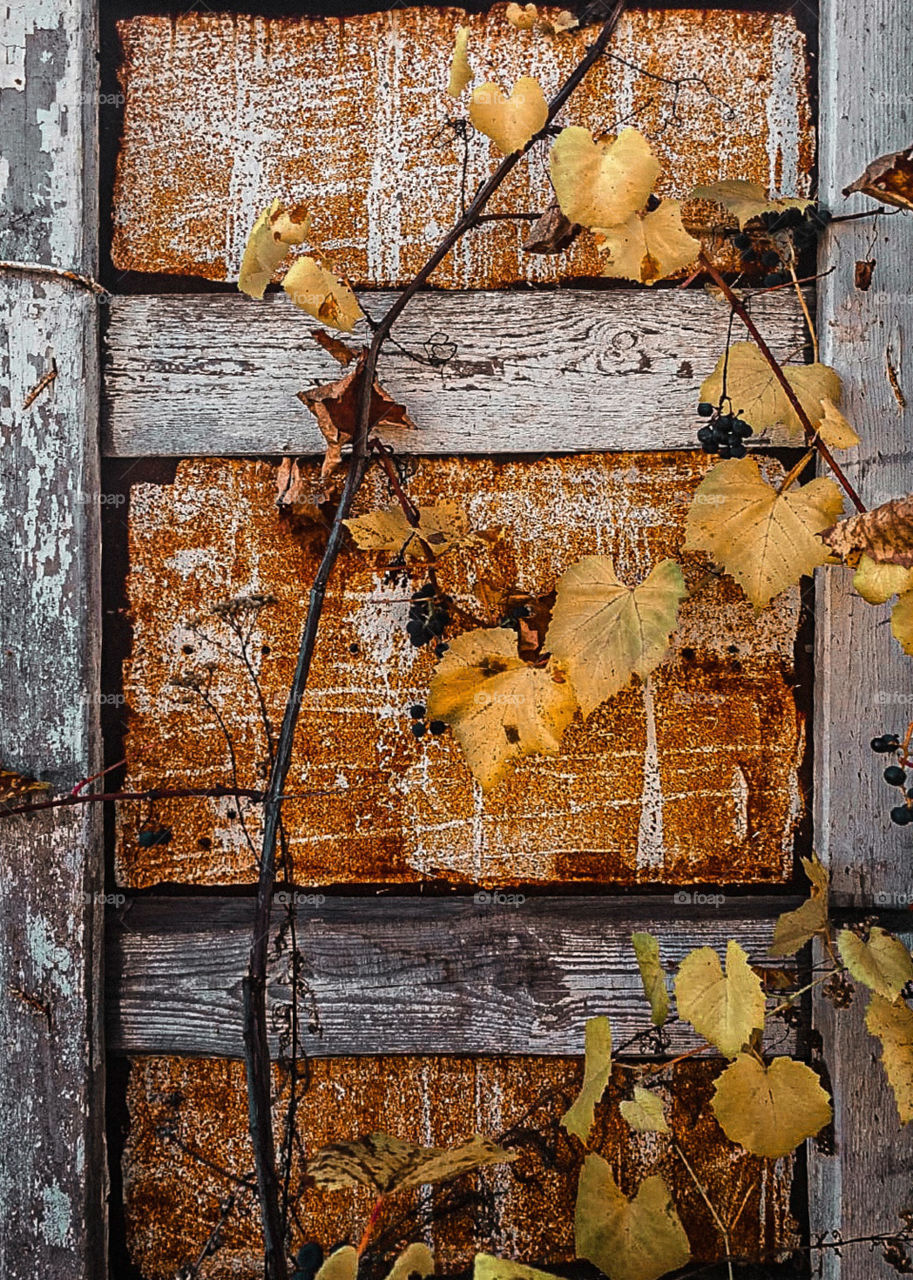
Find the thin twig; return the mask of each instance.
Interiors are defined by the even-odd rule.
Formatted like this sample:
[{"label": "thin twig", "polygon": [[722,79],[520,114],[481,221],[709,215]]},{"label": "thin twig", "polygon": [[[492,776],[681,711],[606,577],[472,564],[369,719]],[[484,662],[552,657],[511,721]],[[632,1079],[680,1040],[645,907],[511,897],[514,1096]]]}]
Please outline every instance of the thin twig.
[{"label": "thin twig", "polygon": [[722,1237],[726,1253],[726,1257],[729,1280],[733,1280],[732,1258],[729,1234],[711,1201],[705,1189],[699,1180],[678,1143],[673,1142],[673,1147],[687,1170],[703,1199],[719,1230]]},{"label": "thin twig", "polygon": [[366,472],[372,391],[380,351],[399,316],[466,232],[476,225],[488,202],[529,149],[547,136],[552,122],[608,45],[627,0],[617,0],[594,42],[551,101],[543,128],[520,150],[504,158],[405,289],[401,292],[375,330],[362,367],[358,412],[348,472],[329,532],[326,546],[311,588],[295,672],[284,713],[265,801],[263,842],[248,973],[243,984],[244,1008],[244,1037],[250,1129],[255,1156],[264,1243],[264,1280],[288,1280],[288,1266],[284,1245],[271,1110],[270,1059],[266,1005],[266,977],[270,913],[276,874],[276,849],[284,785],[290,768],[296,725],[311,666],[327,585],[343,545],[346,518]]},{"label": "thin twig", "polygon": [[806,412],[778,362],[764,340],[743,304],[708,257],[702,253],[699,260],[704,269],[710,274],[740,319],[771,368],[801,424],[808,440],[814,447],[831,470],[859,512],[866,512],[865,505],[810,421]]},{"label": "thin twig", "polygon": [[81,286],[105,300],[109,299],[112,295],[98,282],[89,276],[70,270],[46,264],[18,261],[2,260],[0,264],[0,271],[8,271],[31,275],[36,275],[63,279]]},{"label": "thin twig", "polygon": [[41,394],[58,376],[58,372],[56,361],[52,359],[49,368],[39,381],[33,387],[26,396],[23,402],[22,411],[28,410]]},{"label": "thin twig", "polygon": [[814,362],[819,363],[819,348],[815,325],[812,320],[807,304],[793,265],[789,263],[789,272],[793,286],[806,322],[812,344]]}]

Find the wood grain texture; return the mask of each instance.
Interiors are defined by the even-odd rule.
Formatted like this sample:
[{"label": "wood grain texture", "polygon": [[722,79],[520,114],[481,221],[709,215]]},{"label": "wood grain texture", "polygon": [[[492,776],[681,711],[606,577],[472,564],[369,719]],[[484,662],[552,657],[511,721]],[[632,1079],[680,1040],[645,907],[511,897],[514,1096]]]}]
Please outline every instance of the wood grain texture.
[{"label": "wood grain texture", "polygon": [[[888,820],[889,792],[881,778],[881,762],[868,750],[868,738],[885,730],[904,731],[913,701],[913,667],[890,636],[886,607],[874,609],[851,593],[848,573],[819,576],[816,612],[816,838],[818,851],[830,867],[833,898],[838,903],[905,908],[910,905],[910,841]],[[870,507],[913,489],[910,440],[913,432],[913,300],[909,265],[913,257],[913,223],[909,215],[837,224],[824,243],[819,269],[832,269],[822,282],[818,311],[822,359],[834,364],[844,379],[846,408],[864,439],[847,470]],[[820,189],[822,201],[837,213],[876,207],[865,196],[845,200],[840,193],[878,156],[909,145],[913,102],[913,32],[908,13],[889,0],[821,0]],[[898,1131],[896,1109],[876,1059],[879,1049],[861,1025],[864,997],[858,992],[852,1010],[835,1012],[823,999],[815,1000],[815,1021],[835,1095],[837,1152],[832,1158],[813,1151],[810,1182],[811,1231],[838,1230],[846,1237],[898,1226],[900,1210],[910,1206],[911,1139]],[[894,1272],[864,1245],[820,1254],[815,1265],[820,1280],[887,1280]],[[861,293],[853,283],[856,260],[876,259],[871,289]]]},{"label": "wood grain texture", "polygon": [[[583,289],[529,293],[422,293],[408,308],[392,335],[405,351],[389,345],[379,369],[383,385],[408,409],[419,430],[386,433],[399,453],[550,453],[599,449],[644,450],[694,447],[699,386],[725,349],[729,310],[701,291],[604,291]],[[269,294],[261,305],[240,297],[173,295],[113,299],[106,342],[106,452],[115,456],[322,453],[323,442],[312,414],[295,398],[298,390],[337,378],[339,366],[310,336],[315,326],[281,295]],[[751,312],[777,355],[795,359],[806,338],[796,296],[785,291],[756,298]],[[449,343],[457,347],[452,359],[440,370],[410,358],[406,351],[426,356]],[[372,292],[361,296],[370,315],[381,317],[394,295]],[[770,440],[782,444],[787,438],[779,431]]]},{"label": "wood grain texture", "polygon": [[[97,700],[100,607],[98,597],[98,366],[96,301],[88,293],[60,279],[0,273],[0,416],[4,453],[0,493],[0,651],[4,673],[0,701],[0,765],[69,787],[98,765]],[[53,1276],[58,1280],[94,1280],[105,1275],[104,1075],[101,1054],[101,907],[96,897],[102,874],[100,814],[68,812],[4,821],[0,829],[0,1038],[4,1059],[0,1080],[0,1221],[0,1271],[6,1280]],[[5,9],[0,73],[1,192],[0,259],[28,260],[91,273],[96,269],[95,5],[78,0],[39,0]],[[54,361],[58,375],[26,410],[23,403]]]},{"label": "wood grain texture", "polygon": [[[511,590],[546,596],[569,565],[585,554],[611,555],[621,579],[635,583],[666,556],[680,560],[689,592],[667,657],[646,686],[633,682],[584,719],[576,715],[556,755],[519,759],[486,794],[475,783],[453,734],[412,736],[409,706],[426,702],[437,659],[429,647],[414,648],[406,631],[412,593],[429,579],[424,565],[389,581],[388,558],[347,547],[330,582],[310,682],[304,696],[284,814],[296,879],[302,883],[396,884],[432,880],[488,887],[522,883],[780,883],[791,878],[795,832],[805,808],[801,773],[807,688],[795,675],[794,655],[800,612],[798,588],[784,592],[759,617],[732,579],[709,573],[706,556],[681,553],[685,518],[693,493],[712,463],[702,454],[626,453],[531,459],[421,459],[408,478],[409,494],[421,506],[450,499],[466,510],[472,528],[492,536],[437,560],[436,579],[453,601],[446,640],[477,626],[498,626]],[[131,571],[126,585],[134,642],[125,669],[127,787],[232,785],[229,736],[241,786],[262,786],[267,743],[251,679],[217,605],[255,590],[275,597],[254,626],[248,654],[273,725],[279,721],[294,667],[304,602],[320,551],[275,511],[276,465],[261,460],[190,459],[180,462],[171,483],[145,481],[131,465],[127,523]],[[138,805],[119,805],[115,871],[122,886],[146,889],[167,881],[214,885],[255,881],[261,806],[225,798],[158,801],[154,816],[173,832],[169,843],[147,846],[138,837],[145,814]],[[373,468],[356,502],[358,514],[392,503],[385,476]]]},{"label": "wood grain texture", "polygon": [[[593,32],[571,32],[554,41],[510,28],[498,4],[483,15],[452,8],[404,8],[342,19],[303,17],[272,19],[205,12],[135,17],[118,24],[125,54],[120,76],[127,102],[115,190],[113,256],[118,269],[233,279],[253,220],[275,195],[311,205],[320,246],[354,282],[389,287],[407,282],[459,213],[463,148],[448,121],[467,115],[467,97],[458,103],[445,94],[456,27],[467,23],[476,82],[494,79],[508,89],[519,76],[537,75],[548,98],[578,62]],[[682,10],[635,11],[623,17],[610,47],[624,62],[601,59],[559,120],[611,133],[622,120],[649,135],[662,164],[661,194],[685,197],[696,183],[737,176],[792,194],[807,194],[813,153],[804,40],[792,15]],[[535,258],[522,254],[523,223],[489,224],[463,241],[434,275],[434,285],[471,288],[599,274],[603,266],[591,235],[583,236],[568,254]],[[505,184],[494,212],[544,209],[548,201],[547,157],[541,148]],[[469,132],[465,191],[472,193],[500,157],[484,135]],[[718,208],[693,205],[689,219],[695,228],[720,221]],[[676,88],[649,75],[682,79]]]},{"label": "wood grain texture", "polygon": [[[910,838],[889,821],[890,795],[881,777],[882,765],[868,748],[869,739],[885,730],[903,733],[913,713],[913,664],[894,641],[887,623],[890,606],[872,608],[851,592],[848,572],[819,575],[817,607],[816,755],[819,853],[829,863],[835,902],[862,905],[906,905],[909,895]],[[819,308],[822,359],[834,365],[844,380],[846,410],[863,439],[846,469],[869,507],[913,490],[913,300],[910,265],[913,255],[913,218],[904,215],[840,224],[830,232],[823,248],[821,270],[833,269],[822,281]],[[828,0],[822,5],[821,197],[834,212],[847,213],[878,206],[866,197],[843,198],[840,192],[878,156],[909,144],[913,117],[913,26],[891,0],[858,6],[850,0]],[[854,284],[855,261],[874,258],[877,262],[870,290],[862,293]]]},{"label": "wood grain texture", "polygon": [[[514,1163],[490,1167],[446,1185],[398,1193],[381,1216],[363,1263],[384,1274],[401,1247],[418,1236],[432,1246],[440,1275],[465,1273],[478,1249],[548,1267],[573,1261],[573,1201],[584,1148],[560,1128],[560,1118],[579,1088],[584,1070],[578,1047],[573,1058],[426,1056],[312,1059],[300,1088],[296,1127],[302,1145],[294,1153],[291,1187],[299,1209],[292,1222],[292,1247],[314,1238],[327,1250],[338,1240],[358,1238],[375,1199],[367,1187],[325,1191],[302,1186],[301,1166],[321,1145],[380,1130],[419,1144],[456,1145],[480,1131],[517,1153]],[[131,1121],[124,1163],[127,1230],[132,1259],[144,1276],[170,1278],[199,1256],[235,1177],[243,1177],[252,1167],[242,1064],[226,1060],[142,1057],[131,1060],[127,1094]],[[632,1195],[643,1178],[660,1172],[666,1181],[689,1236],[695,1262],[720,1260],[723,1246],[710,1214],[671,1142],[677,1142],[720,1215],[738,1219],[731,1243],[741,1256],[769,1256],[798,1244],[798,1229],[789,1204],[795,1169],[793,1158],[765,1161],[726,1141],[709,1107],[715,1079],[723,1065],[717,1061],[685,1060],[648,1080],[663,1099],[673,1137],[632,1133],[620,1115],[618,1102],[632,1090],[633,1064],[617,1065],[595,1118],[590,1145],[611,1163],[625,1195]],[[260,1280],[263,1252],[249,1195],[244,1194],[222,1233],[222,1248],[204,1264],[208,1280]],[[284,1131],[290,1073],[275,1068],[276,1130]]]},{"label": "wood grain texture", "polygon": [[[755,963],[765,958],[777,914],[796,905],[791,899],[763,897],[702,905],[684,891],[661,898],[545,897],[488,894],[470,898],[336,898],[299,890],[297,938],[304,959],[303,1044],[309,1056],[424,1054],[562,1055],[580,1053],[587,1017],[609,1014],[617,1048],[651,1022],[629,935],[645,929],[659,937],[663,962],[673,969],[694,946],[714,946],[724,954],[728,937],[737,939]],[[246,967],[252,907],[245,899],[144,899],[124,904],[111,924],[108,957],[109,1044],[117,1053],[238,1057],[242,1055],[240,991]],[[272,964],[268,997],[274,1023],[273,1054],[290,1000],[288,946]],[[686,1024],[671,1026],[671,1056],[702,1043]],[[782,1022],[769,1027],[769,1041],[785,1052],[794,1042]],[[647,1038],[623,1051],[629,1057],[651,1056]],[[286,915],[281,905],[274,910],[274,933]]]}]

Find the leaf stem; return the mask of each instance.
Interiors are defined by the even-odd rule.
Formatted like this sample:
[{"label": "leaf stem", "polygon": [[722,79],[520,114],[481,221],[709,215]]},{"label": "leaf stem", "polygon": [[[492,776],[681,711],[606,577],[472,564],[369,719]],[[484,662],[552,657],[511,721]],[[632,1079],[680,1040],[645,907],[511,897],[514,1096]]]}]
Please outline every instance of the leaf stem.
[{"label": "leaf stem", "polygon": [[808,440],[831,470],[859,512],[865,512],[866,508],[855,489],[838,464],[813,425],[778,362],[755,325],[744,305],[706,255],[702,253],[699,259],[700,263],[721,290],[732,308],[740,319],[771,368],[801,424]]}]

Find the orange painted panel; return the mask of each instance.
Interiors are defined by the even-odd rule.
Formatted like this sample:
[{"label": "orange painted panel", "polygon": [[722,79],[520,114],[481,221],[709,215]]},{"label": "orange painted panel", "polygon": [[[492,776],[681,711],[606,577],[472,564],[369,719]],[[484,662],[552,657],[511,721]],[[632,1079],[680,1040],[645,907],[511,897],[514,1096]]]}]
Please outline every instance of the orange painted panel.
[{"label": "orange painted panel", "polygon": [[[511,29],[499,4],[486,14],[472,16],[457,8],[408,8],[341,19],[312,17],[271,19],[197,11],[172,17],[139,16],[119,23],[124,56],[120,75],[126,102],[114,200],[113,260],[119,269],[235,279],[249,227],[274,196],[312,206],[321,245],[355,284],[400,285],[411,277],[459,213],[464,151],[451,122],[468,110],[445,94],[455,31],[461,22],[471,26],[470,54],[479,82],[492,78],[508,89],[519,76],[534,74],[550,97],[579,60],[593,31],[568,33],[555,40]],[[649,137],[663,165],[659,193],[685,198],[696,183],[736,177],[756,181],[787,194],[808,194],[815,146],[808,97],[805,41],[791,15],[677,8],[625,14],[611,46],[617,58],[601,59],[564,113],[561,123],[578,123],[602,133],[633,123]],[[432,278],[437,286],[467,288],[599,274],[602,265],[589,236],[565,256],[529,258],[520,248],[526,224],[501,222],[478,229],[449,256]],[[491,207],[495,212],[543,209],[550,196],[546,154],[537,150],[507,181]],[[500,158],[485,136],[469,131],[464,189],[471,195]],[[694,204],[685,213],[693,229],[708,233],[720,210]]]},{"label": "orange painted panel", "polygon": [[[425,1239],[433,1248],[440,1268],[452,1272],[468,1268],[477,1249],[549,1266],[573,1259],[573,1201],[584,1148],[557,1123],[582,1082],[580,1059],[352,1058],[311,1061],[308,1082],[300,1091],[297,1128],[305,1156],[323,1145],[380,1129],[421,1145],[455,1145],[482,1131],[520,1153],[516,1162],[467,1176],[430,1194],[426,1189],[393,1197],[378,1224],[371,1274],[385,1275],[384,1263],[404,1243]],[[128,1246],[145,1280],[171,1280],[181,1266],[198,1258],[236,1178],[252,1173],[243,1067],[236,1062],[150,1058],[133,1060],[128,1087],[130,1129],[123,1165]],[[709,1109],[713,1081],[725,1064],[691,1062],[668,1069],[653,1086],[664,1098],[672,1136],[632,1134],[616,1108],[637,1078],[634,1067],[617,1067],[596,1119],[590,1147],[608,1159],[625,1194],[633,1194],[643,1177],[660,1172],[669,1185],[697,1262],[723,1258],[725,1251],[709,1211],[671,1143],[677,1142],[723,1221],[731,1224],[731,1252],[744,1258],[768,1257],[797,1243],[796,1224],[789,1209],[793,1159],[767,1160],[752,1157],[726,1140]],[[292,1187],[300,1196],[293,1244],[314,1238],[327,1249],[342,1239],[357,1243],[372,1207],[371,1193],[361,1189],[330,1192],[300,1188],[300,1152],[293,1165]],[[260,1276],[259,1223],[250,1192],[244,1191],[222,1230],[223,1246],[201,1265],[205,1280]],[[277,1067],[276,1132],[283,1133],[289,1081]]]},{"label": "orange painted panel", "polygon": [[[310,685],[304,700],[288,790],[285,815],[297,883],[404,883],[436,879],[463,884],[726,881],[759,884],[790,879],[794,833],[802,811],[803,717],[795,702],[793,656],[799,617],[798,590],[788,591],[758,617],[737,586],[698,556],[680,557],[690,591],[671,651],[647,689],[635,684],[568,729],[560,756],[525,758],[486,796],[475,785],[452,735],[412,737],[409,705],[424,702],[436,661],[429,649],[414,650],[405,632],[411,592],[428,579],[418,568],[409,584],[385,582],[383,559],[352,549],[345,551],[330,584]],[[229,731],[241,786],[262,787],[267,749],[252,683],[214,606],[241,593],[266,592],[277,597],[253,630],[250,655],[273,725],[281,718],[318,551],[276,515],[274,464],[254,461],[192,460],[179,463],[174,484],[134,484],[129,507],[129,603],[134,629],[133,652],[126,664],[128,788],[231,784],[230,754],[217,716]],[[460,611],[448,636],[472,624],[498,625],[491,589],[546,594],[571,562],[584,554],[611,553],[622,577],[637,582],[660,557],[679,556],[689,498],[710,463],[700,454],[597,454],[527,461],[421,459],[407,485],[419,504],[450,496],[464,503],[476,530],[501,530],[498,539],[442,559],[437,577]],[[170,844],[139,847],[140,806],[121,806],[116,872],[121,884],[139,888],[165,881],[216,884],[254,880],[260,810],[244,801],[247,841],[233,798],[158,801],[154,817],[174,829]],[[361,511],[391,503],[382,474],[372,472],[360,500]],[[203,695],[180,686],[189,676],[209,690]]]}]

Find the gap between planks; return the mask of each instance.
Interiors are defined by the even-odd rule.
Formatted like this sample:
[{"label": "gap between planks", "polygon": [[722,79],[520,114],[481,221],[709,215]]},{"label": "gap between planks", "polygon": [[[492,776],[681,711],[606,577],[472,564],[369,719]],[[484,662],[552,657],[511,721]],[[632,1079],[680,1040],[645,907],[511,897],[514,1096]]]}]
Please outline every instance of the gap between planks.
[{"label": "gap between planks", "polygon": [[[457,350],[445,367],[436,369],[389,344],[382,355],[379,378],[392,396],[407,407],[419,430],[387,432],[383,437],[402,454],[526,454],[695,448],[699,387],[726,347],[729,308],[701,290],[564,290],[429,292],[418,295],[392,334],[399,346],[424,358],[451,342]],[[259,304],[236,294],[126,296],[113,299],[106,342],[104,452],[113,457],[320,454],[325,446],[312,415],[296,398],[297,391],[340,377],[340,367],[310,336],[318,323],[294,308],[281,293],[271,293]],[[807,339],[801,307],[792,289],[755,297],[751,313],[779,359],[801,360]],[[361,293],[360,300],[373,317],[381,316],[397,295],[390,293]],[[788,438],[775,430],[770,442],[782,446]],[[747,337],[736,324],[733,340]],[[368,336],[362,323],[354,341]]]},{"label": "gap between planks", "polygon": [[[692,948],[708,945],[724,955],[728,939],[738,939],[754,963],[765,959],[778,915],[799,905],[800,897],[771,895],[734,899],[717,906],[680,902],[681,889],[668,897],[534,897],[517,904],[478,904],[474,898],[334,897],[299,902],[297,936],[303,962],[301,1007],[303,1048],[310,1057],[409,1054],[579,1055],[583,1051],[585,1019],[603,1013],[611,1018],[616,1046],[651,1023],[630,939],[631,932],[644,930],[658,935],[663,963],[676,966]],[[191,898],[136,898],[113,913],[108,922],[108,1048],[116,1054],[241,1057],[241,981],[247,967],[253,906],[249,899]],[[276,958],[275,931],[287,913],[274,908],[268,1000],[274,1024],[271,1052],[277,1054],[282,1009],[290,1006],[288,946]],[[685,1024],[670,1026],[669,1055],[688,1051],[703,1042]],[[777,1022],[769,1028],[768,1047],[790,1053],[795,1035]],[[650,1056],[646,1046],[628,1051],[629,1056]]]}]

